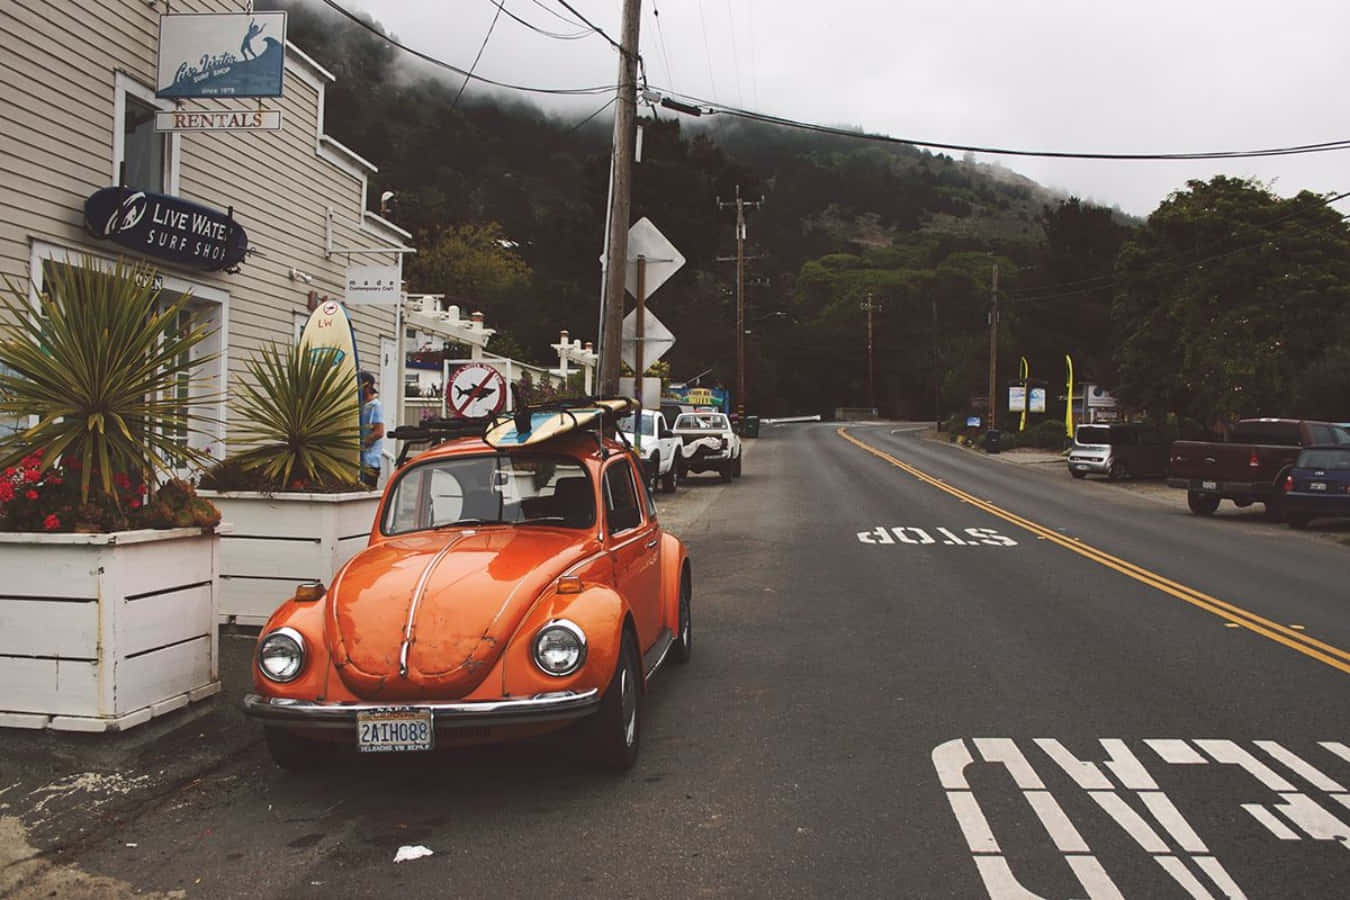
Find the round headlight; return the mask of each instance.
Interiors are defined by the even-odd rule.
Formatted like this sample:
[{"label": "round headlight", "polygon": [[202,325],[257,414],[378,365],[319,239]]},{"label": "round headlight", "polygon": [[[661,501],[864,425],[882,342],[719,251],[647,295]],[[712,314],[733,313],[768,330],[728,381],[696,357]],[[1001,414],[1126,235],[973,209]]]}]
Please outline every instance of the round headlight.
[{"label": "round headlight", "polygon": [[569,675],[577,671],[586,659],[586,641],[584,633],[579,626],[568,620],[560,619],[549,623],[538,631],[533,643],[533,658],[540,670],[549,675],[560,677]]},{"label": "round headlight", "polygon": [[303,668],[305,655],[305,647],[304,640],[300,633],[290,628],[282,628],[269,633],[260,643],[257,655],[258,670],[269,680],[282,683],[290,682],[298,676]]}]

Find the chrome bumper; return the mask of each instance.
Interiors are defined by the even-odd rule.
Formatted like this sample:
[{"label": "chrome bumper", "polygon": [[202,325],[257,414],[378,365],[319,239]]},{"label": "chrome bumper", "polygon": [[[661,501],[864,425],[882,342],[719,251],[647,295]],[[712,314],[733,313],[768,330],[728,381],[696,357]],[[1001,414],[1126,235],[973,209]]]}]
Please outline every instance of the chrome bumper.
[{"label": "chrome bumper", "polygon": [[277,698],[250,693],[242,698],[244,713],[269,723],[309,728],[349,728],[354,726],[359,712],[394,707],[405,707],[431,711],[437,731],[471,727],[500,726],[570,720],[583,717],[595,711],[602,699],[598,688],[582,692],[563,691],[526,698],[494,701],[412,702],[405,701],[340,703]]}]

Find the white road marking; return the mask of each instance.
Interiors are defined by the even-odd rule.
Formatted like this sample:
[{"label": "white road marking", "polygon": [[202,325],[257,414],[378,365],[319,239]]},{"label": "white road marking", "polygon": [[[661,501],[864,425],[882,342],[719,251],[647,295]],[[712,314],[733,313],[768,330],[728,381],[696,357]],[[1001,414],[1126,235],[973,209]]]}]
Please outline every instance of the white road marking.
[{"label": "white road marking", "polygon": [[1273,835],[1278,839],[1284,841],[1294,841],[1301,840],[1300,836],[1281,821],[1263,805],[1255,803],[1241,804],[1241,808],[1245,810]]},{"label": "white road marking", "polygon": [[[1124,739],[1106,738],[1098,740],[1107,758],[1099,762],[1079,758],[1057,739],[1044,738],[1033,741],[1049,763],[1057,767],[1148,855],[1158,863],[1161,872],[1193,898],[1246,898],[1241,888],[1173,800],[1159,788],[1152,775]],[[985,888],[991,898],[1031,898],[1037,895],[1023,886],[1015,872],[1015,861],[1006,857],[966,775],[971,765],[1002,765],[1038,819],[1057,852],[1072,871],[1089,898],[1116,898],[1122,895],[1096,856],[1089,840],[1068,815],[1060,797],[1054,795],[1016,741],[1008,738],[952,739],[932,749],[932,761]],[[1143,741],[1167,765],[1238,765],[1261,786],[1278,794],[1279,804],[1237,803],[1262,830],[1282,842],[1308,839],[1337,843],[1350,850],[1350,826],[1312,797],[1294,790],[1287,780],[1234,741],[1216,739],[1151,739]],[[1334,801],[1350,809],[1350,795],[1339,781],[1275,741],[1252,741],[1254,745]],[[1321,742],[1320,746],[1343,761],[1350,762],[1350,748],[1339,742]],[[1106,770],[1139,800],[1131,805],[1126,791],[1117,791]]]},{"label": "white road marking", "polygon": [[1347,789],[1343,786],[1275,741],[1257,740],[1254,744],[1278,761],[1319,789],[1328,792],[1343,792]]},{"label": "white road marking", "polygon": [[926,527],[905,525],[889,526],[879,525],[857,533],[858,542],[869,545],[919,545],[1008,547],[1017,545],[1017,541],[999,533],[996,529],[972,527],[961,529],[965,537],[960,536],[952,529],[942,526],[932,526],[933,530],[943,538],[939,542]]}]

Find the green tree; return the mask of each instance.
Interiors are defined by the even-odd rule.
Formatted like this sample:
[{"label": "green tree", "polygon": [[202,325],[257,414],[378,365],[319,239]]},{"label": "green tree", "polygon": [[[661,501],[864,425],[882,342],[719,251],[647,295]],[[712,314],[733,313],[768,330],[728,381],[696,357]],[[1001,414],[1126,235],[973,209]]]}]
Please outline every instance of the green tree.
[{"label": "green tree", "polygon": [[1289,414],[1311,364],[1328,358],[1333,349],[1350,345],[1350,228],[1323,198],[1306,191],[1284,200],[1254,181],[1218,176],[1207,182],[1193,181],[1163,202],[1140,231],[1122,250],[1117,267],[1117,293],[1112,312],[1118,340],[1119,394],[1127,404],[1159,414],[1175,412],[1204,421],[1246,415]]}]

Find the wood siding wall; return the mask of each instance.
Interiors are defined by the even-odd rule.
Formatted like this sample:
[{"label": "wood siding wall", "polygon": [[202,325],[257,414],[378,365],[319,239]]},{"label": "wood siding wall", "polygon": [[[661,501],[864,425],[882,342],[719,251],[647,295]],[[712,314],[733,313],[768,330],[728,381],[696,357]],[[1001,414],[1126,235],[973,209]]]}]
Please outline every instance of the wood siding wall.
[{"label": "wood siding wall", "polygon": [[[83,228],[83,205],[89,194],[113,183],[116,72],[153,90],[161,5],[138,0],[0,0],[0,101],[0,273],[26,291],[35,241],[114,258],[120,249],[110,242],[92,239]],[[262,105],[283,110],[283,130],[250,134],[184,133],[179,140],[178,196],[221,210],[232,207],[254,251],[236,275],[165,267],[165,272],[228,293],[224,341],[231,391],[244,375],[244,361],[268,341],[291,342],[294,312],[304,313],[310,290],[342,298],[347,255],[324,256],[327,209],[333,208],[335,247],[393,246],[400,237],[375,223],[363,225],[368,170],[341,149],[321,140],[324,76],[301,56],[287,51],[284,97],[267,99]],[[351,307],[362,368],[379,373],[379,336],[396,337],[394,307]],[[223,0],[174,0],[173,12],[240,12],[240,4]],[[258,101],[187,100],[182,109],[251,109]],[[352,255],[353,264],[391,264],[394,255]],[[387,409],[395,409],[396,385],[380,385]],[[288,277],[292,266],[314,278],[311,285]]]}]

